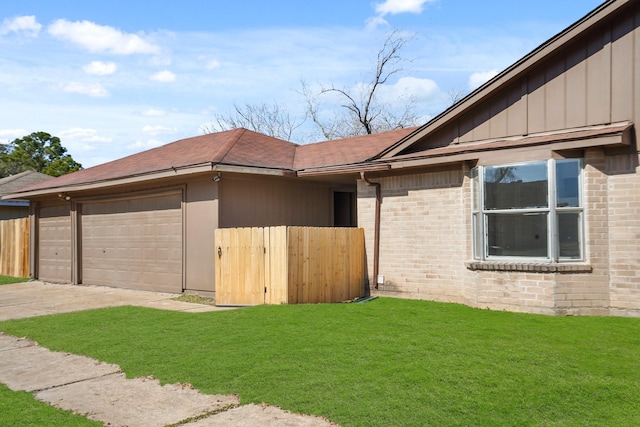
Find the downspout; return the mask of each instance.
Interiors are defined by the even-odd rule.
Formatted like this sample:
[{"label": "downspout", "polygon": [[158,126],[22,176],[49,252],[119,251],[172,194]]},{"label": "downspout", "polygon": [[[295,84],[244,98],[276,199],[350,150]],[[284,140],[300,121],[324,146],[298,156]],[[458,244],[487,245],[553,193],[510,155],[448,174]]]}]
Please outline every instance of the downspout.
[{"label": "downspout", "polygon": [[372,182],[367,179],[364,171],[360,171],[360,176],[367,186],[371,186],[375,187],[376,197],[375,216],[374,220],[375,224],[374,233],[373,276],[374,276],[375,289],[378,289],[379,258],[380,234],[380,216],[382,199],[381,190],[381,184],[378,182]]}]

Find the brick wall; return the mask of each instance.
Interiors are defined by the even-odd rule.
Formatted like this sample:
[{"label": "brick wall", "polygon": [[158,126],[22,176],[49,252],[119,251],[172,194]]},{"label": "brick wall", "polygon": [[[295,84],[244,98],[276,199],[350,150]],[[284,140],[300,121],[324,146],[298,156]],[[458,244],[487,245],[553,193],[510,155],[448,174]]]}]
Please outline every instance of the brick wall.
[{"label": "brick wall", "polygon": [[611,314],[640,316],[637,312],[640,311],[640,171],[638,167],[638,157],[634,155],[615,155],[606,157],[606,170],[608,178],[609,222],[610,229],[609,236],[610,290],[610,298]]},{"label": "brick wall", "polygon": [[467,165],[455,165],[448,169],[402,176],[384,177],[371,180],[382,184],[382,193],[379,274],[384,276],[384,283],[374,289],[373,259],[375,200],[375,189],[362,182],[358,182],[358,212],[359,226],[365,229],[368,274],[372,294],[467,304],[474,307],[545,314],[612,315],[640,316],[640,177],[637,156],[627,154],[609,155],[601,148],[592,148],[584,152],[583,196],[585,211],[585,240],[586,262],[574,266],[561,264],[554,273],[542,268],[525,268],[519,271],[509,266],[486,270],[469,267],[472,256],[471,223],[471,197],[469,171]]}]

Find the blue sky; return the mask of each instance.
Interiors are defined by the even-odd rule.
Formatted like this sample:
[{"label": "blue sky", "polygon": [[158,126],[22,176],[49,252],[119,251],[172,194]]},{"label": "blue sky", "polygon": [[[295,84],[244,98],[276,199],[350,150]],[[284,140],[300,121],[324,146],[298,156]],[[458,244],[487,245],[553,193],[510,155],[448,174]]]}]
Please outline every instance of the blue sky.
[{"label": "blue sky", "polygon": [[[355,87],[366,79],[382,41],[391,30],[399,30],[415,35],[402,54],[413,61],[382,90],[383,100],[391,104],[407,94],[414,97],[425,122],[450,104],[449,91],[468,92],[601,4],[600,0],[524,1],[502,0],[392,0],[256,1],[252,0],[155,2],[143,0],[126,1],[4,0],[0,5],[0,143],[37,131],[45,131],[60,137],[72,156],[87,167],[183,138],[202,134],[203,126],[209,126],[217,114],[227,114],[237,105],[276,102],[302,118],[305,106],[299,92],[302,79],[312,86],[332,83],[340,87]],[[297,142],[318,140],[309,124],[301,129]]]}]

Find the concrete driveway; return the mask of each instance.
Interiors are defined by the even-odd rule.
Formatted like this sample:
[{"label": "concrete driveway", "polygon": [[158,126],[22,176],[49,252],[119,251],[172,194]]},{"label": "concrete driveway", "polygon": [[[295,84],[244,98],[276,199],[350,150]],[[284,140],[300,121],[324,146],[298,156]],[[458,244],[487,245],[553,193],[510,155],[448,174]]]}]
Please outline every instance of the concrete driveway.
[{"label": "concrete driveway", "polygon": [[172,301],[179,294],[162,293],[96,286],[85,286],[43,283],[38,281],[31,281],[18,284],[0,285],[0,321],[6,320],[109,307],[130,305],[177,311],[192,312],[200,312],[222,310],[228,309],[213,306]]}]

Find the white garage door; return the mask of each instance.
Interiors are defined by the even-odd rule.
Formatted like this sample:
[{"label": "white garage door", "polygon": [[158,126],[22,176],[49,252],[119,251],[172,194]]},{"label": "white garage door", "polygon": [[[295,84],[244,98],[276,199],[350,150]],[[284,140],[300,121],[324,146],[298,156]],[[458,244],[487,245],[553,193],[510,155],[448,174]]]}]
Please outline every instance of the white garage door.
[{"label": "white garage door", "polygon": [[71,226],[70,209],[69,205],[60,206],[44,207],[39,209],[38,220],[38,250],[37,273],[39,279],[44,281],[59,282],[71,282],[71,268],[72,264],[71,257]]},{"label": "white garage door", "polygon": [[82,205],[80,218],[81,226],[81,278],[83,284],[114,286],[135,289],[178,293],[182,291],[183,263],[183,238],[182,197],[180,193],[132,199],[86,203]]}]

